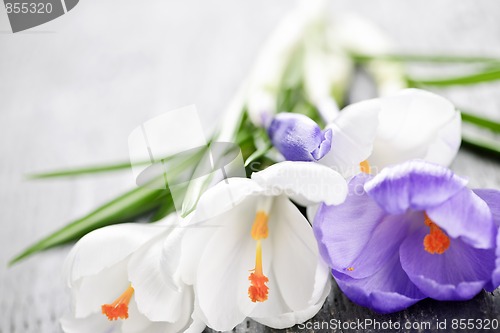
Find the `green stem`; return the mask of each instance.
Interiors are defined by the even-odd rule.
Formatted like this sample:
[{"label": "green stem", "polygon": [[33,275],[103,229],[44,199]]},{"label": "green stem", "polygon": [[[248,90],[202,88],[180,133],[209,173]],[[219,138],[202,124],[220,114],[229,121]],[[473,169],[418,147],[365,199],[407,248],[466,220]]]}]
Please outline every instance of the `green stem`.
[{"label": "green stem", "polygon": [[449,78],[429,79],[424,79],[408,78],[408,82],[410,86],[416,87],[421,86],[441,86],[464,85],[470,85],[500,80],[500,67],[492,67],[480,72],[468,75],[461,76]]},{"label": "green stem", "polygon": [[496,64],[500,64],[500,58],[473,56],[434,55],[416,54],[382,54],[378,55],[374,54],[351,54],[351,56],[355,61],[364,62],[375,60],[381,60],[399,62],[411,62],[434,63],[477,63]]}]

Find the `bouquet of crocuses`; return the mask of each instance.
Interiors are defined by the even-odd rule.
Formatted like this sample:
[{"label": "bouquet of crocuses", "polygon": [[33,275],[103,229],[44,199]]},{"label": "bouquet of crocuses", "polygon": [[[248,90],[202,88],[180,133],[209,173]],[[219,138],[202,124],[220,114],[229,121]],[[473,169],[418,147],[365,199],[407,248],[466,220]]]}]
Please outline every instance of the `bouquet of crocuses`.
[{"label": "bouquet of crocuses", "polygon": [[[493,142],[464,137],[461,130],[462,121],[499,133],[500,124],[460,111],[446,99],[416,86],[467,84],[500,79],[496,58],[394,55],[385,37],[374,27],[359,18],[347,16],[329,17],[322,1],[304,1],[284,19],[265,46],[253,70],[229,106],[220,128],[202,148],[151,160],[152,168],[142,168],[143,161],[35,175],[40,178],[74,175],[138,167],[138,187],[33,245],[14,259],[13,263],[42,250],[79,239],[67,258],[64,273],[73,298],[73,313],[60,321],[65,332],[200,332],[207,326],[216,330],[230,330],[248,317],[273,328],[286,328],[310,320],[321,308],[330,292],[332,278],[352,301],[380,313],[398,312],[425,298],[440,300],[469,300],[483,289],[491,291],[500,286],[500,190],[468,189],[467,180],[447,169],[462,143],[491,154],[500,154],[500,148]],[[429,80],[410,79],[400,62],[406,61],[470,63],[484,67],[480,72],[460,77]],[[345,100],[356,66],[361,66],[373,77],[381,97],[350,104]],[[143,218],[157,223],[148,224],[126,223]],[[234,169],[225,162],[242,160]]]}]

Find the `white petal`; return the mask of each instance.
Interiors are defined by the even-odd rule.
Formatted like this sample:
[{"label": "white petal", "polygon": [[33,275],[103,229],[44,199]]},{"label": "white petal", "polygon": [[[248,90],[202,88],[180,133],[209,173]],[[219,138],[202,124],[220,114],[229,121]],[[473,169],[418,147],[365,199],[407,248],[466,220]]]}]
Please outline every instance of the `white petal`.
[{"label": "white petal", "polygon": [[257,183],[247,178],[231,178],[224,180],[208,190],[202,195],[197,205],[196,212],[192,218],[190,224],[198,223],[217,216],[232,209],[248,197],[256,195],[264,191]]},{"label": "white petal", "polygon": [[[249,285],[248,277],[251,271],[255,266],[255,249],[256,243],[251,236],[251,229],[256,211],[256,200],[245,200],[232,210],[215,218],[222,222],[209,241],[201,258],[198,267],[198,274],[194,285],[200,308],[208,326],[216,330],[230,330],[245,319],[255,306],[250,300],[247,293]],[[271,249],[268,239],[262,241],[263,257],[263,268],[266,272],[270,264],[271,255]],[[216,221],[209,220],[208,225]]]},{"label": "white petal", "polygon": [[252,174],[252,179],[268,190],[267,194],[272,194],[277,195],[284,193],[298,203],[305,206],[314,203],[326,202],[329,205],[342,203],[347,195],[347,185],[345,179],[337,172],[327,167],[315,163],[307,162],[298,162],[286,161],[271,166],[262,171]]},{"label": "white petal", "polygon": [[210,239],[217,230],[217,226],[215,226],[200,224],[189,228],[188,232],[186,232],[182,240],[181,249],[181,253],[180,268],[182,281],[189,285],[193,285],[195,282],[198,268],[201,257]]},{"label": "white petal", "polygon": [[66,316],[60,319],[60,323],[62,328],[65,333],[87,333],[91,332],[96,333],[116,333],[120,332],[120,326],[119,322],[113,321],[109,321],[104,315],[100,314],[95,314],[88,317],[78,319],[70,316]]},{"label": "white petal", "polygon": [[328,282],[327,288],[324,289],[319,301],[315,304],[311,306],[304,310],[292,312],[284,313],[280,315],[276,316],[260,317],[253,317],[254,320],[264,325],[277,329],[282,329],[290,327],[294,325],[302,323],[312,318],[319,312],[323,305],[330,292],[330,282]]},{"label": "white petal", "polygon": [[123,260],[145,243],[164,230],[162,227],[151,225],[142,225],[130,223],[110,226],[96,230],[88,234],[78,241],[71,251],[66,260],[64,266],[64,270],[68,284],[71,287],[73,283],[83,277],[97,274],[104,269],[110,267]]},{"label": "white petal", "polygon": [[341,51],[337,49],[333,52],[328,52],[321,46],[309,42],[306,47],[303,64],[304,80],[304,89],[308,98],[317,108],[323,120],[327,123],[331,122],[339,115],[339,110],[337,102],[341,102],[352,75],[354,67],[352,60]]},{"label": "white petal", "polygon": [[320,206],[319,204],[315,205],[311,205],[307,207],[306,211],[306,215],[308,220],[311,225],[313,225],[316,214]]},{"label": "white petal", "polygon": [[206,327],[205,323],[201,320],[197,318],[193,318],[192,322],[188,328],[183,332],[186,333],[200,333],[204,331]]},{"label": "white petal", "polygon": [[195,332],[202,332],[206,325],[197,319],[194,313],[194,291],[192,287],[187,287],[183,289],[183,297],[182,302],[179,306],[181,314],[181,317],[175,323],[169,324],[168,329],[163,333],[167,333],[188,332],[186,331]]},{"label": "white petal", "polygon": [[169,333],[188,332],[197,333],[202,332],[205,326],[198,321],[195,322],[191,317],[194,310],[194,294],[192,288],[187,288],[182,295],[182,299],[178,305],[181,316],[174,322],[153,322],[149,320],[139,312],[135,303],[130,303],[129,314],[129,318],[125,321],[123,321],[122,330],[123,333]]},{"label": "white petal", "polygon": [[275,328],[281,328],[290,327],[312,317],[321,307],[330,289],[329,270],[320,258],[311,226],[294,205],[284,197],[279,197],[275,201],[269,223],[270,229],[270,236],[273,246],[272,273],[269,277],[270,281],[269,300],[259,304],[251,314],[252,318],[263,321]]},{"label": "white petal", "polygon": [[153,322],[148,319],[142,314],[138,311],[136,303],[133,298],[129,305],[129,318],[125,320],[120,320],[121,326],[121,333],[165,333],[169,323],[159,322]]},{"label": "white petal", "polygon": [[[182,223],[184,219],[180,218],[177,213],[173,212],[175,213],[171,213],[160,220],[154,223],[154,226],[173,227],[174,227]],[[184,218],[188,220],[188,217]]]},{"label": "white petal", "polygon": [[101,271],[96,275],[84,277],[74,283],[72,290],[75,309],[75,317],[80,318],[86,317],[94,313],[100,313],[102,304],[110,304],[116,299],[128,288],[129,284],[126,267],[127,261],[125,260]]},{"label": "white petal", "polygon": [[[183,230],[180,227],[169,230],[158,236],[152,241],[134,253],[130,259],[128,265],[129,277],[135,292],[135,298],[140,312],[146,316],[150,321],[163,321],[174,322],[178,320],[181,315],[180,311],[180,307],[183,297],[179,284],[175,276],[179,265],[181,244],[181,240],[180,235]],[[163,250],[166,242],[168,246],[172,246],[177,250],[165,255]]]},{"label": "white petal", "polygon": [[437,139],[441,130],[456,118],[456,112],[454,106],[447,100],[435,94],[426,91],[415,89],[407,89],[398,94],[381,99],[381,109],[379,117],[379,126],[372,154],[369,159],[371,166],[379,170],[388,165],[402,162],[410,159],[425,158],[431,146]]},{"label": "white petal", "polygon": [[459,112],[456,112],[454,118],[439,131],[437,137],[430,145],[424,160],[445,166],[449,166],[455,157],[461,144],[461,116]]},{"label": "white petal", "polygon": [[[323,290],[327,285],[329,273],[328,269],[320,257],[316,241],[311,227],[307,221],[293,204],[283,198],[279,198],[274,202],[273,212],[277,217],[272,227],[271,234],[273,242],[273,265],[278,283],[286,303],[295,311],[304,309],[309,305],[316,302],[318,290]],[[315,284],[319,281],[319,285]]]},{"label": "white petal", "polygon": [[331,124],[326,127],[332,129],[332,147],[329,153],[318,162],[337,171],[347,178],[360,172],[360,163],[368,158],[372,152],[374,142],[378,126],[378,119],[380,107],[380,101],[377,99],[373,99],[353,104],[343,109],[338,118]]}]

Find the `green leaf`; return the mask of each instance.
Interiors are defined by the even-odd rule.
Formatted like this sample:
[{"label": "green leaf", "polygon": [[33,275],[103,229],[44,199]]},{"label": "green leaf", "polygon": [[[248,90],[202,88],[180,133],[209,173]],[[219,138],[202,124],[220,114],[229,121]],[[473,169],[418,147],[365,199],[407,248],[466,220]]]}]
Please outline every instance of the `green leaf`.
[{"label": "green leaf", "polygon": [[462,146],[463,148],[475,151],[494,159],[500,160],[500,145],[497,143],[489,140],[479,139],[474,138],[462,135]]},{"label": "green leaf", "polygon": [[465,85],[470,85],[500,80],[500,67],[492,67],[494,68],[489,68],[483,71],[468,75],[448,78],[430,79],[422,79],[408,78],[408,82],[410,86],[442,86]]},{"label": "green leaf", "polygon": [[485,128],[495,132],[500,133],[500,123],[486,118],[481,117],[477,115],[460,110],[462,116],[462,120],[469,123],[473,124],[477,126]]},{"label": "green leaf", "polygon": [[265,146],[264,146],[257,150],[251,155],[247,158],[244,164],[245,167],[249,166],[250,164],[263,156],[273,147],[271,143],[270,143]]},{"label": "green leaf", "polygon": [[[136,218],[146,213],[165,205],[172,201],[168,191],[164,190],[153,189],[146,187],[138,187],[101,206],[85,216],[77,220],[58,230],[29,247],[13,258],[9,263],[10,266],[38,252],[79,239],[90,231],[109,225],[126,222],[132,222]],[[169,209],[173,210],[173,202]]]},{"label": "green leaf", "polygon": [[372,54],[351,54],[351,56],[355,61],[362,62],[377,60],[381,60],[399,62],[409,62],[432,63],[475,63],[496,64],[500,64],[500,58],[476,56],[447,55],[403,54],[378,54],[380,55]]},{"label": "green leaf", "polygon": [[[132,166],[130,162],[117,162],[104,165],[77,167],[72,169],[68,169],[52,171],[42,173],[38,173],[27,175],[27,179],[39,179],[58,178],[67,177],[88,175],[93,174],[102,173],[125,170],[126,169],[130,169]],[[252,134],[245,131],[240,131],[236,140],[237,144],[243,143],[247,141],[252,138]],[[134,163],[134,165],[147,165],[151,164],[151,161],[143,161],[145,162]],[[162,160],[170,160],[172,156],[166,158]]]},{"label": "green leaf", "polygon": [[[104,165],[100,165],[83,167],[79,167],[71,169],[59,170],[42,173],[27,175],[28,179],[39,179],[54,178],[65,177],[78,176],[92,174],[110,172],[123,170],[131,168],[131,162],[117,162]],[[147,165],[152,163],[150,161],[146,161],[141,163],[134,163],[134,165]]]},{"label": "green leaf", "polygon": [[161,200],[159,207],[154,210],[154,213],[149,220],[151,221],[149,222],[156,222],[162,219],[171,213],[175,211],[175,206],[172,198],[169,192],[167,195],[165,199]]}]

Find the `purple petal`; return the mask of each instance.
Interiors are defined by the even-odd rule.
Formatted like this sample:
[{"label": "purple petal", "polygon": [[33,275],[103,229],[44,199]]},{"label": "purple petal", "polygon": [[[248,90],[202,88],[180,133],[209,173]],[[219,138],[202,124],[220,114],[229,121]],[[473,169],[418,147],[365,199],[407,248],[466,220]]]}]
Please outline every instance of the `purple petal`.
[{"label": "purple petal", "polygon": [[492,220],[492,215],[488,206],[481,198],[468,188],[463,188],[462,190],[440,205],[427,210],[428,216],[451,237],[456,238],[460,237],[466,243],[477,248],[487,249],[495,246],[496,228]]},{"label": "purple petal", "polygon": [[[475,189],[474,192],[482,199],[486,202],[489,207],[492,214],[494,223],[500,228],[500,191],[496,190],[486,189]],[[492,284],[486,289],[492,290],[496,289],[500,284],[500,230],[497,230],[496,245],[496,268],[493,273],[492,278]]]},{"label": "purple petal", "polygon": [[500,286],[500,231],[497,232],[496,245],[496,254],[495,269],[492,274],[492,285],[490,289],[495,289]]},{"label": "purple petal", "polygon": [[401,243],[406,237],[409,228],[416,217],[423,225],[424,218],[422,213],[415,213],[404,215],[388,215],[364,192],[363,184],[372,177],[361,173],[349,182],[349,194],[344,204],[337,206],[328,206],[323,204],[317,212],[314,224],[314,230],[319,246],[320,252],[327,263],[334,269],[353,278],[363,278],[373,274],[398,250]]},{"label": "purple petal", "polygon": [[427,227],[420,227],[401,244],[400,253],[401,265],[413,283],[427,296],[439,300],[466,300],[470,299],[480,292],[489,281],[495,264],[495,256],[493,250],[476,249],[459,239],[451,239],[450,247],[442,254],[430,254],[424,249],[423,240],[429,230]]},{"label": "purple petal", "polygon": [[267,130],[269,136],[275,148],[279,150],[282,155],[288,160],[293,161],[317,161],[327,154],[331,148],[331,143],[332,133],[330,129],[322,132],[319,126],[312,120],[306,116],[301,114],[285,113],[280,113],[275,116]]},{"label": "purple petal", "polygon": [[313,158],[317,161],[324,157],[331,149],[332,139],[332,130],[330,129],[326,129],[326,130],[322,132],[322,136],[320,144],[316,149],[311,152]]},{"label": "purple petal", "polygon": [[369,195],[386,211],[392,214],[401,214],[405,212],[409,209],[420,211],[443,203],[463,188],[468,181],[455,175],[448,169],[441,166],[418,160],[414,160],[393,166],[385,168],[376,176],[371,181],[366,183],[365,188]]},{"label": "purple petal", "polygon": [[346,296],[359,305],[367,307],[379,313],[389,313],[402,310],[412,305],[426,297],[410,280],[401,267],[397,251],[381,268],[377,273],[369,277],[362,279],[354,279],[335,271],[331,271],[337,283]]},{"label": "purple petal", "polygon": [[498,227],[500,227],[500,191],[491,189],[474,189],[473,192],[477,195],[484,201],[485,201],[489,208],[493,216],[493,220]]}]

